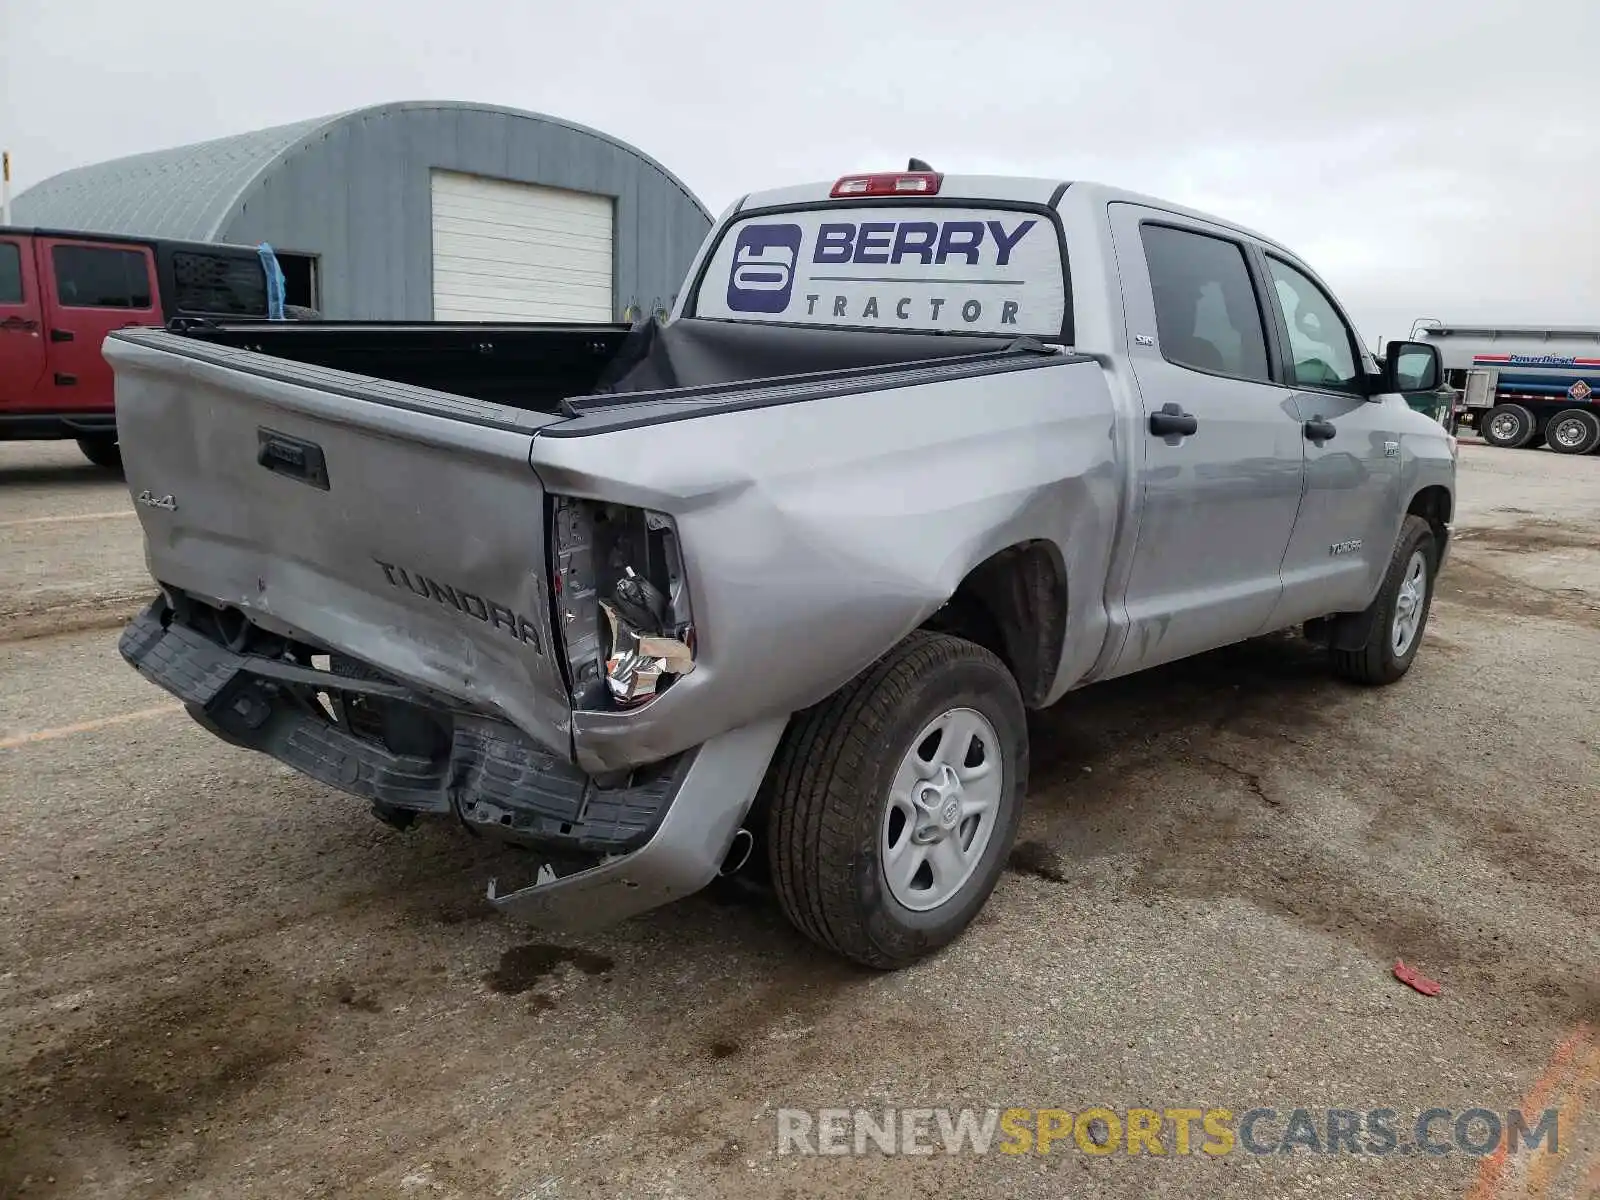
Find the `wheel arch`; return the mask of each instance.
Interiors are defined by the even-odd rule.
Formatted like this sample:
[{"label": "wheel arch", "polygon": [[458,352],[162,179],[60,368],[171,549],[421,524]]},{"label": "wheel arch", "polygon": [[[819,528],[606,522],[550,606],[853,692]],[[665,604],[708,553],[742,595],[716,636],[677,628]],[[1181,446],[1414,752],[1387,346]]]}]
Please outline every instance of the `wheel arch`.
[{"label": "wheel arch", "polygon": [[1406,510],[1406,515],[1415,515],[1423,518],[1429,525],[1433,532],[1437,547],[1436,562],[1443,559],[1448,542],[1453,511],[1453,495],[1446,485],[1434,483],[1420,488],[1411,498]]},{"label": "wheel arch", "polygon": [[923,623],[922,628],[966,638],[990,650],[1002,660],[1015,678],[1025,703],[1034,708],[1042,704],[1053,686],[1064,650],[1069,598],[1066,566],[1059,547],[1049,540],[1035,539],[1013,544],[983,560],[968,572],[943,605]]}]

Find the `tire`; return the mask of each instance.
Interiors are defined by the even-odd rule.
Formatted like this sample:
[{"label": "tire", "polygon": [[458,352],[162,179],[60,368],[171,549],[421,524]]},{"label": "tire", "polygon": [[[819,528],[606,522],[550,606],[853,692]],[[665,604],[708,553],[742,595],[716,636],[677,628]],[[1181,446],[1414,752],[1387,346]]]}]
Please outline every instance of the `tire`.
[{"label": "tire", "polygon": [[[767,848],[775,891],[788,919],[811,940],[862,965],[885,970],[906,967],[956,939],[981,909],[999,878],[1019,823],[1026,786],[1028,755],[1025,711],[1014,677],[994,654],[964,639],[918,630],[823,703],[794,716],[768,775],[764,799]],[[957,747],[946,731],[935,740],[931,726],[957,720],[972,728],[992,771],[964,778],[936,764]],[[983,772],[971,751],[962,758],[962,772]],[[966,807],[991,801],[988,815],[963,816]],[[918,793],[932,797],[930,807],[918,809],[910,797]],[[953,864],[940,878],[932,871],[935,864]]]},{"label": "tire", "polygon": [[1479,419],[1479,435],[1489,444],[1504,448],[1518,448],[1527,444],[1533,437],[1536,425],[1533,415],[1526,407],[1514,404],[1501,404],[1491,409]]},{"label": "tire", "polygon": [[1559,412],[1550,419],[1545,429],[1545,441],[1551,450],[1561,454],[1578,455],[1587,454],[1600,445],[1600,417],[1590,410],[1573,408]]},{"label": "tire", "polygon": [[[1357,650],[1330,649],[1330,656],[1335,673],[1348,680],[1367,685],[1386,685],[1397,681],[1407,673],[1421,644],[1429,615],[1438,560],[1438,548],[1430,526],[1419,516],[1406,516],[1381,588],[1365,616],[1372,616],[1371,634],[1365,647]],[[1402,645],[1400,619],[1406,618],[1411,629]],[[1420,594],[1406,605],[1402,595],[1413,595],[1420,585]]]},{"label": "tire", "polygon": [[78,437],[77,443],[81,451],[91,464],[109,470],[121,470],[122,464],[119,444],[114,436]]}]

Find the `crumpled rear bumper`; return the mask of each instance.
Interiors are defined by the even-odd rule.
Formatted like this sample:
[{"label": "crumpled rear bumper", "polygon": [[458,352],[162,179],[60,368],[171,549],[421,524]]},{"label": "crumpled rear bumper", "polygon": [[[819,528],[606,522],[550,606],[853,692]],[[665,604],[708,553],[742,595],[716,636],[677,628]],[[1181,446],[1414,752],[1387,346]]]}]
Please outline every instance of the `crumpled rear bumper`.
[{"label": "crumpled rear bumper", "polygon": [[[491,882],[489,900],[506,915],[546,928],[572,931],[600,927],[694,892],[714,879],[752,802],[785,723],[782,719],[737,729],[656,765],[633,772],[622,786],[607,787],[507,723],[433,708],[401,683],[316,670],[232,650],[176,619],[160,598],[126,628],[118,646],[124,658],[142,674],[184,702],[198,723],[233,744],[268,754],[321,782],[367,800],[388,820],[420,814],[453,815],[476,832],[529,848],[538,871],[535,884],[502,895]],[[437,730],[434,748],[427,754],[397,752],[381,738],[363,734],[338,718],[340,699],[358,695],[377,705],[390,704]]]}]

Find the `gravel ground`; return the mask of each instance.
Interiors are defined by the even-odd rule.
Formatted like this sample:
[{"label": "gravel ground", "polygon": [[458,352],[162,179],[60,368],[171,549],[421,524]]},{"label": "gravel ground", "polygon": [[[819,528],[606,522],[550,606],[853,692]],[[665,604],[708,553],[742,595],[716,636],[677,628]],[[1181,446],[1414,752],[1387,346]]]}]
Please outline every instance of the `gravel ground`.
[{"label": "gravel ground", "polygon": [[[853,970],[802,942],[757,887],[729,885],[586,940],[551,941],[497,919],[480,901],[484,880],[518,861],[441,824],[400,835],[370,819],[360,804],[208,737],[116,658],[114,623],[147,586],[126,491],[62,446],[0,446],[0,1067],[0,1196],[1110,1196],[1574,1198],[1600,1196],[1600,458],[1493,450],[1464,442],[1460,534],[1416,669],[1399,687],[1369,692],[1333,683],[1309,647],[1273,637],[1079,693],[1032,721],[1037,768],[1021,845],[991,903],[966,937],[935,960],[890,977]],[[1561,1156],[1488,1160],[1450,1155],[1089,1155],[1065,1140],[1048,1155],[778,1156],[776,1109],[956,1107],[1379,1109],[1562,1107]],[[1389,972],[1400,957],[1444,984],[1432,1000],[1400,986]]]}]

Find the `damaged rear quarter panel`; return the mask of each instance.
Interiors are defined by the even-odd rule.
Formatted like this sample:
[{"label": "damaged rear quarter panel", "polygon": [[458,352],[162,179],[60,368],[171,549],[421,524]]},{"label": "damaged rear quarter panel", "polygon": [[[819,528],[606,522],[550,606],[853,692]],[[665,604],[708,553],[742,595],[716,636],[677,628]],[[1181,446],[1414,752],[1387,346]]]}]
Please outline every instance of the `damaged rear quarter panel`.
[{"label": "damaged rear quarter panel", "polygon": [[1069,578],[1067,650],[1055,692],[1090,668],[1107,630],[1103,590],[1120,495],[1113,441],[1113,402],[1102,367],[1093,361],[1074,361],[1029,371],[867,392],[605,432],[603,436],[534,439],[531,461],[547,491],[662,510],[677,519],[697,634],[697,669],[648,706],[633,712],[577,712],[573,716],[578,762],[593,771],[658,759],[760,718],[784,715],[820,701],[939,609],[973,567],[1009,545],[1041,539],[1058,547]]}]

